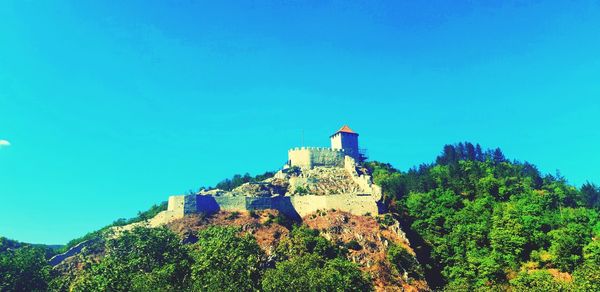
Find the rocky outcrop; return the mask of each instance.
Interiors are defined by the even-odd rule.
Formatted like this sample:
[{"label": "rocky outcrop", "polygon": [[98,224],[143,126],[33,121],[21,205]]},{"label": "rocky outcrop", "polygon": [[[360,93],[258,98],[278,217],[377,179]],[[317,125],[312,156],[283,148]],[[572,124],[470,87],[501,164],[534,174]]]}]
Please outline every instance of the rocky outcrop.
[{"label": "rocky outcrop", "polygon": [[[370,274],[374,282],[375,290],[380,291],[425,291],[430,290],[425,280],[412,278],[406,274],[396,271],[387,258],[387,252],[391,245],[399,246],[405,249],[410,255],[414,256],[414,252],[396,220],[388,218],[382,220],[383,216],[376,217],[366,216],[359,216],[336,210],[321,210],[303,217],[303,224],[313,229],[319,230],[321,235],[335,244],[348,251],[347,255],[348,259],[358,264],[360,268]],[[210,216],[196,215],[190,215],[167,224],[168,228],[185,238],[209,226],[237,226],[241,228],[242,232],[252,234],[260,246],[269,257],[282,239],[288,237],[289,229],[274,221],[278,216],[278,210],[265,210],[251,213],[234,213],[223,211]]]},{"label": "rocky outcrop", "polygon": [[418,263],[405,233],[401,230],[399,222],[388,216],[381,215],[376,217],[366,216],[359,216],[335,210],[323,210],[305,217],[303,221],[308,227],[322,231],[321,235],[331,241],[347,247],[349,260],[359,264],[363,270],[369,272],[373,278],[376,290],[381,291],[424,291],[429,290],[426,280],[412,277],[406,273],[397,271],[387,257],[387,252],[393,244],[406,250],[413,258],[414,262]]}]

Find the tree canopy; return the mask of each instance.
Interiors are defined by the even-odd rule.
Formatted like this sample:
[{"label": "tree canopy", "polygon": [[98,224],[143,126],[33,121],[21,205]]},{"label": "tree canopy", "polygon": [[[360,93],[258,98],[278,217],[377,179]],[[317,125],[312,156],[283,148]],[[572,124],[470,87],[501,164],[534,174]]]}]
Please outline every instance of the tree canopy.
[{"label": "tree canopy", "polygon": [[[411,240],[416,250],[421,251],[419,256],[430,284],[438,288],[474,290],[494,287],[507,289],[511,287],[517,291],[525,287],[537,287],[541,289],[584,287],[595,287],[599,284],[597,272],[600,268],[597,262],[599,229],[598,187],[588,182],[579,189],[568,184],[561,175],[542,175],[535,166],[527,162],[509,161],[499,149],[482,151],[480,146],[466,142],[453,145],[446,145],[434,164],[424,164],[404,172],[395,169],[389,164],[374,162],[368,163],[376,183],[382,186],[384,193],[384,201],[404,225],[405,231],[413,236]],[[551,275],[565,273],[574,275],[572,283]]]}]

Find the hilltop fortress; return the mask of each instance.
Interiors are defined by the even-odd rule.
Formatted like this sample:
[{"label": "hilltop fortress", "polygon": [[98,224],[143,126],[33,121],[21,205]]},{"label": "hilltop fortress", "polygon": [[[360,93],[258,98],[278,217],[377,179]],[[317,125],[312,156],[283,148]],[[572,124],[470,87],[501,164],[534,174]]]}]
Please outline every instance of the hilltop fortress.
[{"label": "hilltop fortress", "polygon": [[189,214],[200,213],[214,213],[221,210],[230,211],[247,211],[267,209],[276,209],[288,216],[299,218],[319,210],[335,209],[358,215],[379,215],[378,203],[382,197],[381,188],[373,183],[370,175],[361,162],[365,159],[364,152],[358,148],[358,135],[346,125],[330,136],[331,147],[299,147],[288,150],[288,160],[284,167],[271,178],[258,182],[246,183],[230,191],[226,191],[218,189],[202,190],[196,194],[171,196],[168,200],[168,209],[149,221],[150,225],[160,225]]}]

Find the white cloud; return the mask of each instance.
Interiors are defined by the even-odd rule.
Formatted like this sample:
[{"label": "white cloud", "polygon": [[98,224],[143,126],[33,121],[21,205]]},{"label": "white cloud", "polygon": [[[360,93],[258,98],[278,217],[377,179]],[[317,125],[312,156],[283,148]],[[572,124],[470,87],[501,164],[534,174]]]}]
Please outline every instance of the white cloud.
[{"label": "white cloud", "polygon": [[7,140],[0,140],[0,147],[7,147],[11,145],[11,143]]}]

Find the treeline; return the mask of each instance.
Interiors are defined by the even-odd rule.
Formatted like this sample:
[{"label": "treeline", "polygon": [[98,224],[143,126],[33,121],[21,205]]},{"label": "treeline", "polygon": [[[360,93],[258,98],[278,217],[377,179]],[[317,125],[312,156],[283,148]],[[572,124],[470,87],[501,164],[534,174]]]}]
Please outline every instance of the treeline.
[{"label": "treeline", "polygon": [[180,238],[167,228],[136,228],[99,244],[98,248],[104,256],[100,258],[92,257],[84,261],[82,266],[62,274],[55,270],[51,271],[42,254],[29,249],[0,254],[0,291],[214,291],[372,291],[372,281],[359,270],[358,266],[345,258],[346,252],[319,235],[318,231],[296,226],[286,238],[282,239],[272,255],[268,258],[251,235],[241,235],[239,229],[232,227],[212,227],[201,230],[197,234],[198,242],[191,244],[183,244]]},{"label": "treeline", "polygon": [[45,291],[51,278],[50,276],[51,268],[48,264],[47,259],[50,255],[49,249],[43,246],[26,244],[0,237],[0,291]]},{"label": "treeline", "polygon": [[167,210],[168,204],[167,202],[163,202],[159,204],[155,204],[145,211],[139,211],[135,217],[127,219],[123,218],[117,219],[112,223],[98,230],[90,232],[83,236],[69,241],[65,246],[58,251],[59,254],[65,252],[76,245],[84,241],[94,239],[101,237],[106,232],[113,227],[119,226],[123,226],[134,223],[143,221],[148,220],[156,216],[161,211]]},{"label": "treeline", "polygon": [[568,290],[579,291],[600,291],[600,219],[599,210],[600,190],[595,184],[587,183],[580,188],[569,185],[561,175],[542,175],[533,164],[506,160],[500,149],[482,151],[480,146],[468,142],[445,146],[442,153],[433,164],[424,164],[406,172],[398,171],[388,164],[373,162],[368,164],[372,171],[375,182],[383,187],[385,202],[405,226],[405,231],[412,236],[411,241],[425,269],[429,284],[438,289],[467,291],[488,289],[521,291],[525,290],[550,291]]},{"label": "treeline", "polygon": [[[225,179],[216,184],[215,188],[230,191],[239,186],[245,183],[252,182],[258,182],[274,176],[275,172],[267,171],[267,172],[252,177],[249,173],[243,174],[245,175],[236,174],[230,179]],[[213,188],[208,188],[211,189]]]}]

